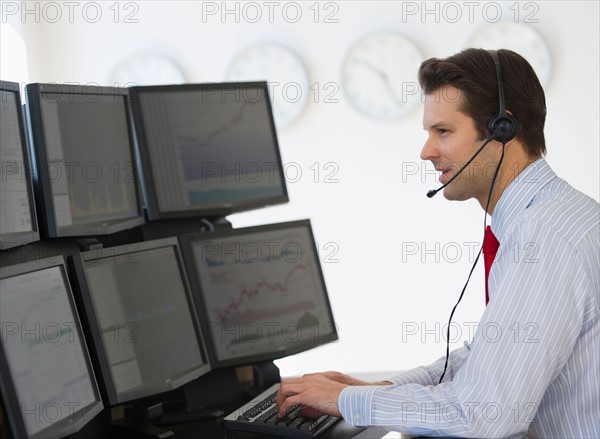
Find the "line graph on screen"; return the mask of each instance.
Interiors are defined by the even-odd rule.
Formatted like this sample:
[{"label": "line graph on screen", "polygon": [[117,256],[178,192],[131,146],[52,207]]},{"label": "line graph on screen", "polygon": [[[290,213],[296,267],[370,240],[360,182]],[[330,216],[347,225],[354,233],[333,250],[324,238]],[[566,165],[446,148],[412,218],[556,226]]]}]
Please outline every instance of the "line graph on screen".
[{"label": "line graph on screen", "polygon": [[317,305],[313,297],[314,284],[313,273],[307,265],[302,263],[291,264],[284,262],[274,261],[269,264],[276,264],[282,267],[268,270],[270,275],[279,274],[278,278],[268,277],[264,275],[251,264],[231,266],[210,274],[211,282],[214,289],[219,291],[219,296],[227,299],[220,301],[219,305],[212,308],[213,317],[222,325],[257,323],[269,319],[280,320],[285,316],[314,310]]}]

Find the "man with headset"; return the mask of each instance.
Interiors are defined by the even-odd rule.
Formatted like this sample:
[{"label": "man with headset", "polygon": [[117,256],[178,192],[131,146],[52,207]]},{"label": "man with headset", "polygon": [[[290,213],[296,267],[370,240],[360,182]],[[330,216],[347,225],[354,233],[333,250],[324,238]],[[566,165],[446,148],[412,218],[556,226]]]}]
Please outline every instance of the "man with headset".
[{"label": "man with headset", "polygon": [[[430,197],[443,188],[445,199],[456,200],[475,198],[486,212],[491,215],[491,229],[487,227],[482,248],[486,257],[486,308],[478,328],[498,328],[497,336],[491,337],[476,331],[473,341],[430,365],[413,369],[380,383],[367,383],[337,372],[326,372],[282,381],[277,398],[280,416],[293,406],[302,405],[307,415],[334,414],[354,425],[376,425],[415,435],[439,435],[473,437],[529,437],[600,438],[600,211],[600,205],[556,176],[543,157],[546,151],[543,129],[546,115],[545,94],[533,70],[524,58],[509,50],[467,49],[448,58],[426,60],[419,69],[419,82],[425,94],[423,124],[428,136],[420,157],[431,161],[440,173],[441,188],[426,194]],[[525,251],[515,255],[514,244]]]}]

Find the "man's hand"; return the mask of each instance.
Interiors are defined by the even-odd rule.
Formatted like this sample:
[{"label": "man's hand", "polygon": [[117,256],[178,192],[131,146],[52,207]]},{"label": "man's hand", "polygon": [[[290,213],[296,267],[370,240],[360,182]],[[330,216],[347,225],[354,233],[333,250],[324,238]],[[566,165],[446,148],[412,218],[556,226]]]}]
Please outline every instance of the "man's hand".
[{"label": "man's hand", "polygon": [[327,377],[322,374],[314,374],[312,375],[307,375],[301,378],[293,378],[282,381],[276,399],[276,403],[279,409],[279,416],[283,417],[290,408],[297,406],[302,406],[304,415],[308,417],[317,417],[324,414],[341,417],[338,407],[338,400],[341,392],[347,385],[334,380]]}]

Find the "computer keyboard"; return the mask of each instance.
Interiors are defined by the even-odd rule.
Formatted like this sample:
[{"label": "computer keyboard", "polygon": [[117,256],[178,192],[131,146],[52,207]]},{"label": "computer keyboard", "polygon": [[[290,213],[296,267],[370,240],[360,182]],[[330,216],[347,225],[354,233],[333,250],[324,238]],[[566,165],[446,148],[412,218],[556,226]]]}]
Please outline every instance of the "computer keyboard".
[{"label": "computer keyboard", "polygon": [[310,439],[318,437],[337,422],[340,418],[325,415],[315,419],[302,416],[301,407],[292,408],[283,418],[279,418],[275,401],[276,395],[280,384],[275,384],[252,400],[224,418],[223,425],[229,432],[244,431],[293,439]]}]

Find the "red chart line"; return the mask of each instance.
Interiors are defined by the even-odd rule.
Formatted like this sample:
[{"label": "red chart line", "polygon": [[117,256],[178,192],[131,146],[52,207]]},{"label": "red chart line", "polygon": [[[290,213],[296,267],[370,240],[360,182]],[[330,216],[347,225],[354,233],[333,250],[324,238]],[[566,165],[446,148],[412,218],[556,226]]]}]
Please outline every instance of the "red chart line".
[{"label": "red chart line", "polygon": [[290,278],[295,272],[300,270],[305,271],[307,267],[303,264],[295,265],[286,276],[286,277],[282,285],[280,282],[271,283],[267,281],[259,281],[254,288],[244,288],[240,293],[238,298],[231,301],[224,309],[219,311],[219,320],[221,324],[226,323],[229,317],[239,309],[248,299],[252,299],[258,296],[262,290],[273,293],[279,292],[280,293],[284,293],[288,291],[288,286]]}]

